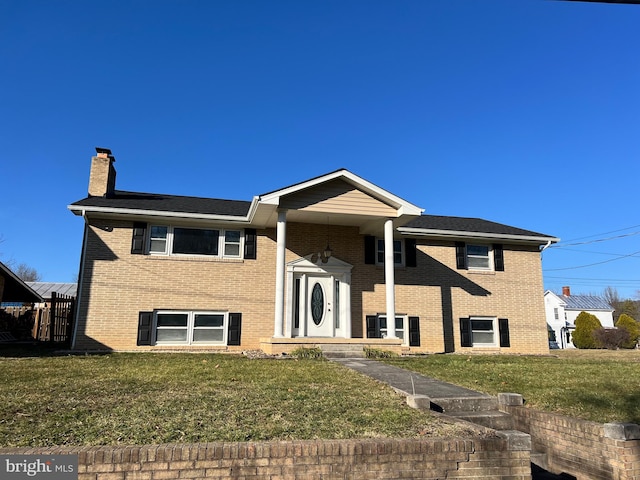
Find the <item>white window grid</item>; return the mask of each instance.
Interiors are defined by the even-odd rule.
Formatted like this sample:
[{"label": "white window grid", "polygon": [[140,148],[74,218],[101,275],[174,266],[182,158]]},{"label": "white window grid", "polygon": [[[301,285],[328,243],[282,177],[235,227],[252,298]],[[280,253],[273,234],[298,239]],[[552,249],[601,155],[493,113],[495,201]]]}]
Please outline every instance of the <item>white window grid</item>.
[{"label": "white window grid", "polygon": [[[147,243],[147,251],[152,255],[179,256],[196,256],[220,258],[242,258],[244,249],[244,232],[240,229],[229,229],[210,227],[188,227],[168,225],[151,225],[149,229],[149,237]],[[174,228],[190,228],[196,230],[216,230],[219,232],[218,239],[218,255],[191,254],[173,253],[173,248]],[[164,237],[157,235],[162,233],[164,228]],[[228,233],[231,238],[227,240]],[[161,246],[165,248],[158,248]]]}]

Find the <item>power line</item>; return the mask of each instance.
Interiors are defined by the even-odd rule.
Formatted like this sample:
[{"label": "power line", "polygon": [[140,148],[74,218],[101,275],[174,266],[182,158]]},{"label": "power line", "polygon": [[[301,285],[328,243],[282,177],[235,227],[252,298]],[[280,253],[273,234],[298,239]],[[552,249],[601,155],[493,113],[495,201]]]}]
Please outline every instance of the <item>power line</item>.
[{"label": "power line", "polygon": [[589,235],[581,237],[574,238],[566,241],[571,242],[588,238],[590,238],[603,235],[607,235],[612,233],[616,233],[622,231],[629,230],[633,228],[637,228],[640,227],[640,225],[636,225],[628,227],[627,227],[597,234]]},{"label": "power line", "polygon": [[[628,237],[640,234],[640,231],[630,233],[606,238],[602,239],[597,239],[583,242],[569,243],[559,243],[555,245],[552,245],[548,248],[563,248],[567,246],[572,246],[585,245],[589,244],[596,243]],[[581,237],[584,238],[590,238],[588,237]],[[612,231],[608,233],[613,233]]]},{"label": "power line", "polygon": [[584,268],[603,264],[630,257],[640,254],[640,251],[636,251],[636,252],[616,258],[590,264],[578,266],[552,269],[547,269],[544,271],[553,271],[570,270]]}]

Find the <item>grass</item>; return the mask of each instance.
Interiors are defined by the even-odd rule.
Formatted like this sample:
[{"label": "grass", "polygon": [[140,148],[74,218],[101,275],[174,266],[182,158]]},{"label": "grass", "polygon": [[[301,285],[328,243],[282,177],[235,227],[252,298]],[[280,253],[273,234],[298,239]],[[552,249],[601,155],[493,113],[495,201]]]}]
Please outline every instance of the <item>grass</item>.
[{"label": "grass", "polygon": [[438,436],[466,436],[477,432],[408,407],[403,398],[385,386],[331,362],[314,360],[251,360],[240,356],[205,354],[118,354],[83,356],[52,356],[28,357],[21,351],[9,352],[5,350],[0,359],[0,446],[21,446],[151,444],[179,442],[236,441]]},{"label": "grass", "polygon": [[602,423],[611,422],[628,422],[640,424],[640,350],[565,350],[553,352],[551,356],[435,355],[389,359],[383,361],[429,376],[494,395],[501,392],[511,392],[523,394],[527,406]]}]

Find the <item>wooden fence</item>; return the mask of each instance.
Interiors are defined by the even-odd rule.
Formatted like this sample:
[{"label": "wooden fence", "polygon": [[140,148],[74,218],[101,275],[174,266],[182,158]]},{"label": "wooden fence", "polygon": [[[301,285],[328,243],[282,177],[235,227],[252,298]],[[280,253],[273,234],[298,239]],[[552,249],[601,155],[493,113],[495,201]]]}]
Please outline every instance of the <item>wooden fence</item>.
[{"label": "wooden fence", "polygon": [[15,318],[15,326],[23,331],[30,330],[32,339],[40,341],[61,344],[68,346],[70,345],[72,332],[74,323],[75,305],[75,297],[56,294],[54,291],[50,302],[37,307],[32,306],[12,307],[5,307],[4,311]]}]

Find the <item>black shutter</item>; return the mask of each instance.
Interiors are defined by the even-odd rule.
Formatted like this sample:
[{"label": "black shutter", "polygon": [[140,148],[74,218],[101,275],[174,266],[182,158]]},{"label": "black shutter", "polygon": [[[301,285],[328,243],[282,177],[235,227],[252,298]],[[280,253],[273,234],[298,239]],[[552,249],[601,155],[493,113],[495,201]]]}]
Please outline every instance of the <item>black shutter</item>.
[{"label": "black shutter", "polygon": [[510,339],[508,319],[502,317],[499,321],[499,327],[500,347],[510,347]]},{"label": "black shutter", "polygon": [[471,323],[470,318],[460,318],[461,347],[472,347]]},{"label": "black shutter", "polygon": [[371,264],[376,265],[376,238],[373,236],[364,236],[365,260],[365,264]]},{"label": "black shutter", "polygon": [[144,345],[151,345],[152,322],[153,318],[153,312],[139,312],[138,331],[137,341],[137,345],[141,346]]},{"label": "black shutter", "polygon": [[134,222],[133,229],[133,233],[131,251],[132,254],[144,254],[145,246],[145,237],[147,226],[147,224],[143,222]]},{"label": "black shutter", "polygon": [[420,346],[420,338],[419,321],[419,317],[408,317],[409,327],[409,346]]},{"label": "black shutter", "polygon": [[466,269],[466,247],[464,242],[455,242],[456,252],[456,269]]},{"label": "black shutter", "polygon": [[246,259],[257,259],[257,240],[256,229],[245,229],[245,234],[244,257]]},{"label": "black shutter", "polygon": [[241,333],[241,325],[242,313],[230,313],[229,315],[228,336],[227,345],[238,346],[240,345]]},{"label": "black shutter", "polygon": [[503,246],[500,244],[493,244],[494,265],[495,271],[504,271],[504,265]]},{"label": "black shutter", "polygon": [[377,326],[377,315],[372,315],[370,316],[366,316],[366,332],[367,338],[380,338],[380,332]]},{"label": "black shutter", "polygon": [[405,254],[405,261],[407,267],[417,267],[417,257],[416,240],[414,239],[407,238],[404,243],[406,251]]}]

